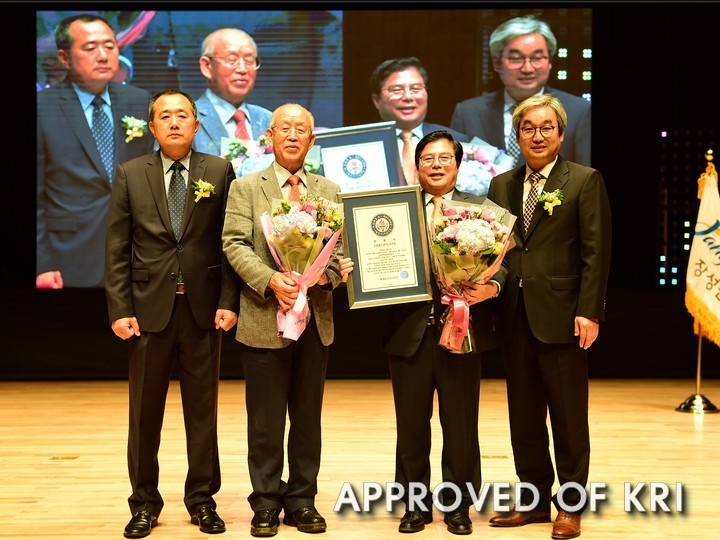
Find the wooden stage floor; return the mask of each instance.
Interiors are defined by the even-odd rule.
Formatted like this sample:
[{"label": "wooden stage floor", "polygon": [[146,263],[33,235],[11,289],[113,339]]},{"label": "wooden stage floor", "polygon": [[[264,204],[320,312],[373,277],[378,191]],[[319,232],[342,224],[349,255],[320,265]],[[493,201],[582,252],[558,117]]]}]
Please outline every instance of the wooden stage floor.
[{"label": "wooden stage floor", "polygon": [[[0,538],[51,540],[65,538],[97,540],[119,538],[130,514],[126,503],[129,490],[126,469],[127,383],[122,381],[91,382],[0,382],[0,475],[3,485],[0,499]],[[674,409],[695,391],[695,380],[612,380],[591,380],[590,400],[592,448],[590,482],[607,484],[598,511],[584,514],[582,539],[718,539],[717,503],[720,499],[720,414],[679,413]],[[327,381],[323,420],[324,442],[316,505],[328,522],[328,531],[316,538],[356,540],[408,537],[397,532],[401,509],[388,513],[383,503],[376,503],[371,513],[333,512],[345,481],[360,492],[364,482],[385,485],[393,480],[395,427],[390,380],[331,380]],[[223,485],[215,500],[229,530],[217,539],[250,538],[249,525],[252,514],[246,499],[249,492],[243,380],[221,381],[219,419]],[[209,538],[191,525],[181,500],[186,467],[185,446],[178,384],[174,381],[169,394],[160,456],[161,486],[166,506],[150,538],[176,540]],[[509,439],[504,379],[489,379],[482,382],[480,416],[483,480],[494,486],[516,482]],[[549,539],[551,524],[535,524],[515,529],[490,528],[486,521],[493,515],[492,500],[479,511],[471,509],[475,536],[491,539]],[[436,510],[434,522],[413,538],[424,540],[452,538],[442,521],[442,514]],[[651,510],[650,483],[667,484],[671,492],[664,500],[670,511]],[[625,512],[624,483],[635,489],[642,481],[647,485],[636,498],[645,511]],[[433,427],[433,488],[439,481],[441,432],[435,416]],[[720,379],[703,381],[701,391],[716,405],[720,405]],[[309,538],[293,528],[281,526],[277,538]],[[676,484],[682,483],[682,504],[678,500]]]}]

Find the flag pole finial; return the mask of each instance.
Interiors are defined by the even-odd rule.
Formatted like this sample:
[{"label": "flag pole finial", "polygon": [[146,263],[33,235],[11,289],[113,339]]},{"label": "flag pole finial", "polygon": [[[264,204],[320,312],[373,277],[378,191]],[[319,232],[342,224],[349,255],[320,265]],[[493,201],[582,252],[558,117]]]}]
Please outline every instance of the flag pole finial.
[{"label": "flag pole finial", "polygon": [[714,158],[714,154],[712,149],[708,149],[705,153],[705,157],[707,161],[707,165],[704,174],[702,174],[698,180],[698,199],[701,199],[705,184],[707,176],[712,176],[717,178],[717,175],[714,164],[712,162]]}]

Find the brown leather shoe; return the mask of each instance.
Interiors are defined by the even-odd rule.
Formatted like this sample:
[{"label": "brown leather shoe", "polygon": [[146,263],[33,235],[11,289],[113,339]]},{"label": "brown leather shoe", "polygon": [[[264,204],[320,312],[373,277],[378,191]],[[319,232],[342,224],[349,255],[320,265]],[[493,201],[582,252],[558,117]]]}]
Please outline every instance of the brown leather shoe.
[{"label": "brown leather shoe", "polygon": [[560,510],[554,522],[552,531],[551,538],[556,539],[571,539],[580,536],[581,532],[581,516],[578,514],[568,513],[564,511]]},{"label": "brown leather shoe", "polygon": [[494,516],[489,521],[490,526],[501,527],[517,527],[526,525],[532,523],[548,523],[551,521],[550,516],[550,512],[536,511],[516,511],[514,506],[511,511]]}]

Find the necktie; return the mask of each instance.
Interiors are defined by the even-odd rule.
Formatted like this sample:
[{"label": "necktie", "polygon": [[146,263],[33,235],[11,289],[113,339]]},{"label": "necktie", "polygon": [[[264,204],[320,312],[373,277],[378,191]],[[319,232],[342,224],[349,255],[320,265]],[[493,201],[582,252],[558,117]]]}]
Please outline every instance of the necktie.
[{"label": "necktie", "polygon": [[288,182],[291,184],[291,188],[289,197],[289,201],[299,202],[300,198],[300,190],[299,185],[300,179],[298,175],[292,175],[288,178]]},{"label": "necktie", "polygon": [[105,102],[100,96],[95,96],[92,102],[93,107],[92,122],[92,132],[105,169],[111,182],[113,177],[114,147],[112,127],[107,114],[103,111],[102,106]]},{"label": "necktie", "polygon": [[186,194],[186,184],[181,171],[185,168],[179,161],[175,161],[171,167],[172,173],[168,191],[168,205],[172,226],[176,239],[180,237]]},{"label": "necktie", "polygon": [[432,216],[433,222],[437,217],[441,215],[442,204],[443,198],[442,196],[433,196],[433,209]]},{"label": "necktie", "polygon": [[241,109],[237,109],[233,115],[233,119],[237,122],[235,136],[236,139],[245,140],[251,140],[247,130],[245,122],[246,118],[245,112]]},{"label": "necktie", "polygon": [[[519,146],[517,142],[514,130],[511,130],[507,138],[506,145],[506,153],[514,158],[513,164],[517,163],[519,157],[521,153]],[[511,116],[517,105],[513,105],[510,109]]]},{"label": "necktie", "polygon": [[539,189],[538,182],[543,176],[538,172],[533,172],[528,178],[530,185],[530,190],[524,207],[523,218],[524,230],[526,233],[539,198]]},{"label": "necktie", "polygon": [[401,138],[403,139],[402,158],[402,166],[404,175],[404,179],[401,179],[400,185],[417,185],[416,177],[416,170],[414,160],[414,152],[413,135],[412,131],[401,131]]}]

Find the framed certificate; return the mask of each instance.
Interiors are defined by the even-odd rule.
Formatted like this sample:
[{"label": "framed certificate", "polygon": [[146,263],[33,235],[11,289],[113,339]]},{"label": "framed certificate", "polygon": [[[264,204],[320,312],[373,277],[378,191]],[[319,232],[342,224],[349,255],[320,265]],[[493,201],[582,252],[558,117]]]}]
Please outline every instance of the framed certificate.
[{"label": "framed certificate", "polygon": [[399,181],[402,176],[402,166],[399,156],[395,126],[395,122],[384,122],[335,128],[316,132],[315,146],[320,146],[321,174],[329,178],[341,186],[343,192],[383,189],[399,185]]},{"label": "framed certificate", "polygon": [[344,229],[342,234],[344,253],[354,261],[354,268],[347,282],[349,308],[353,309],[426,300],[432,300],[431,273],[424,208],[421,198],[420,186],[414,185],[378,190],[340,193],[339,198],[344,210]]}]

